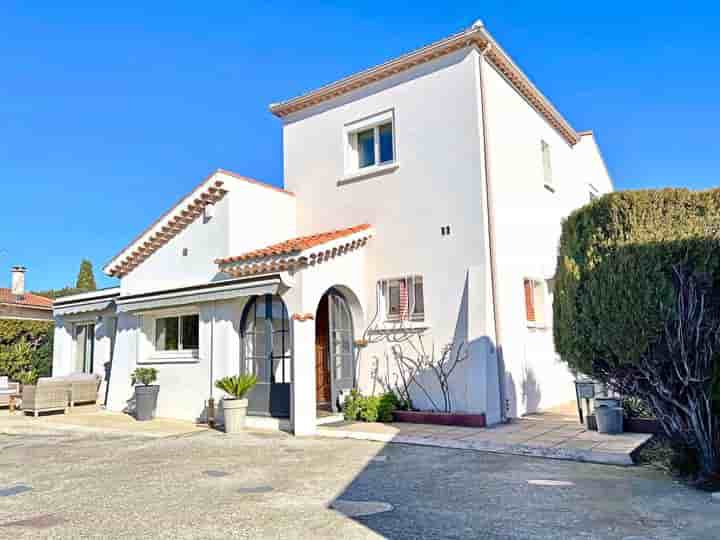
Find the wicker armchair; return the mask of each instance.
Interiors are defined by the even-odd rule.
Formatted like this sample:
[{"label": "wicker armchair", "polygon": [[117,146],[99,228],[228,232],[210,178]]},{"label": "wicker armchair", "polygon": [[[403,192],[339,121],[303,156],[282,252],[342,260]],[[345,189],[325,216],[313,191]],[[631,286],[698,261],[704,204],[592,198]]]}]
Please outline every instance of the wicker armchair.
[{"label": "wicker armchair", "polygon": [[68,406],[71,388],[70,383],[66,381],[54,381],[50,379],[40,380],[36,385],[24,385],[22,392],[22,408],[24,413],[32,412],[36,418],[40,412],[53,411],[61,410],[66,411]]},{"label": "wicker armchair", "polygon": [[0,407],[9,407],[10,401],[11,396],[19,394],[19,383],[13,382],[9,382],[8,377],[0,377]]}]

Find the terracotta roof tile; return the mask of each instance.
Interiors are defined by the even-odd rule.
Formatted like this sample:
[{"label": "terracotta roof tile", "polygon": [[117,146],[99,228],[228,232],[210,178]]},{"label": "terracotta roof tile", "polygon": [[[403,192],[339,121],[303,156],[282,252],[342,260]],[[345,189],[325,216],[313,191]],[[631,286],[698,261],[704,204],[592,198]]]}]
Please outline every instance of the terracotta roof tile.
[{"label": "terracotta roof tile", "polygon": [[18,297],[12,293],[11,289],[4,288],[0,288],[0,303],[5,304],[12,304],[31,307],[46,308],[52,308],[53,300],[49,298],[44,297],[29,293],[26,293]]},{"label": "terracotta roof tile", "polygon": [[272,256],[288,255],[300,252],[336,239],[342,238],[363,231],[368,230],[371,226],[368,224],[362,224],[353,227],[325,232],[307,236],[298,237],[248,252],[240,255],[218,259],[214,262],[217,264],[225,264]]}]

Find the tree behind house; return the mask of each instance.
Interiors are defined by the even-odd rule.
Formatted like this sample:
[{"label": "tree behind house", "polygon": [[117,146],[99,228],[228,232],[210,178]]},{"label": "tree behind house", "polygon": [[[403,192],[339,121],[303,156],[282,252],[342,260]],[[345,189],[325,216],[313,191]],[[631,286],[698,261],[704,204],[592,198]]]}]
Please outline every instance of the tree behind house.
[{"label": "tree behind house", "polygon": [[81,263],[76,283],[76,288],[85,291],[93,291],[97,290],[92,264],[88,259],[83,259]]}]

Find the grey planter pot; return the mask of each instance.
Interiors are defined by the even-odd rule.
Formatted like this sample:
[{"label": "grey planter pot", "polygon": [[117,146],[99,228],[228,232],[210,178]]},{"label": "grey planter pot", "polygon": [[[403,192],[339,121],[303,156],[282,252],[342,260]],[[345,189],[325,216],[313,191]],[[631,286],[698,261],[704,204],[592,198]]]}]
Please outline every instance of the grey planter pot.
[{"label": "grey planter pot", "polygon": [[622,407],[611,407],[603,405],[595,408],[595,414],[598,432],[606,434],[619,434],[623,432],[623,422],[624,412]]},{"label": "grey planter pot", "polygon": [[155,416],[157,405],[157,400],[160,386],[156,385],[143,386],[145,385],[139,385],[135,387],[135,416],[137,421],[145,421],[152,420]]}]

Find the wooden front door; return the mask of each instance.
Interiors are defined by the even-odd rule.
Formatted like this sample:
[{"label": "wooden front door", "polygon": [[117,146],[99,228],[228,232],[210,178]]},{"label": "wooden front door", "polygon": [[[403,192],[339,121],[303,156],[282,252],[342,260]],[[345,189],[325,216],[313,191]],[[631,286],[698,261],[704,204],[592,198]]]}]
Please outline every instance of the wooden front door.
[{"label": "wooden front door", "polygon": [[316,355],[316,398],[318,408],[331,410],[331,383],[329,367],[328,342],[329,329],[328,312],[328,302],[326,294],[321,300],[316,317],[316,341],[315,345]]}]

